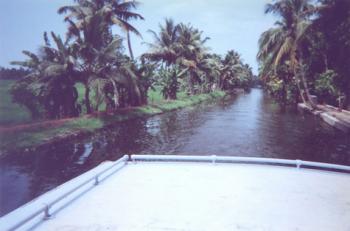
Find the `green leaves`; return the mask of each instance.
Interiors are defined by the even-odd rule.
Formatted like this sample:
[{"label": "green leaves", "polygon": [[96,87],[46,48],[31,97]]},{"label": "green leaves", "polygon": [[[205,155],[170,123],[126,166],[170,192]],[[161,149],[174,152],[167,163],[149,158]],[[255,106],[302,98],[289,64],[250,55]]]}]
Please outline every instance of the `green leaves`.
[{"label": "green leaves", "polygon": [[[279,16],[279,20],[275,23],[275,27],[271,28],[263,33],[259,40],[259,51],[257,56],[260,66],[259,70],[261,78],[265,83],[265,85],[273,92],[277,91],[275,86],[281,86],[280,90],[284,102],[287,100],[288,90],[289,86],[293,86],[297,85],[301,96],[304,101],[309,101],[310,97],[309,88],[305,76],[302,63],[303,47],[303,43],[310,27],[311,16],[314,12],[314,8],[310,0],[279,0],[266,5],[266,9],[265,13],[272,13]],[[302,92],[306,92],[307,98],[305,98]],[[294,76],[296,80],[295,81],[289,76]],[[298,83],[302,83],[303,87]]]},{"label": "green leaves", "polygon": [[337,85],[336,84],[336,79],[339,78],[338,74],[333,70],[327,70],[319,75],[315,82],[315,89],[316,93],[320,96],[321,100],[326,100],[326,99],[330,100],[330,98],[334,102],[336,102],[336,98],[340,96],[340,91]]}]

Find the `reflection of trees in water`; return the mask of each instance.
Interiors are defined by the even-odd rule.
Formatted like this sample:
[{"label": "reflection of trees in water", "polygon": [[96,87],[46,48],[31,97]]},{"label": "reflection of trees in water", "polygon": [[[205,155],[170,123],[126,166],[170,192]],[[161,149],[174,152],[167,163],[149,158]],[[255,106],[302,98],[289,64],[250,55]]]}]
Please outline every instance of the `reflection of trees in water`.
[{"label": "reflection of trees in water", "polygon": [[[5,186],[13,188],[7,188],[6,191],[25,191],[25,194],[21,195],[24,198],[16,198],[15,203],[24,203],[34,198],[43,193],[81,173],[85,169],[80,169],[72,168],[74,161],[73,162],[74,155],[72,155],[73,151],[73,144],[66,144],[61,146],[35,152],[13,153],[2,158],[0,162],[0,166],[3,177],[7,177],[7,179],[2,179],[6,182],[11,180],[14,174],[21,176],[25,182],[19,181],[18,183]],[[7,203],[8,206],[17,207],[22,204],[17,204]],[[3,195],[5,200],[11,200],[11,195]],[[4,208],[6,211],[8,208]]]},{"label": "reflection of trees in water", "polygon": [[[28,195],[23,195],[25,202],[70,179],[92,168],[106,160],[115,160],[126,154],[177,154],[184,150],[188,150],[188,142],[194,143],[196,150],[213,147],[212,151],[219,151],[220,147],[212,143],[194,139],[194,137],[212,141],[212,136],[222,140],[228,135],[233,140],[225,140],[223,147],[227,149],[234,143],[238,145],[237,152],[240,156],[244,154],[283,158],[311,160],[346,164],[350,164],[350,137],[335,133],[331,133],[319,126],[320,122],[309,116],[304,117],[288,111],[281,113],[278,107],[274,107],[271,100],[264,97],[248,98],[244,102],[238,101],[227,101],[213,107],[198,106],[194,109],[187,109],[169,113],[145,119],[135,119],[116,124],[100,131],[91,136],[84,139],[73,140],[44,149],[33,152],[13,153],[0,160],[0,171],[12,171],[24,176],[25,183],[19,184],[13,184],[13,191],[28,191]],[[215,126],[214,130],[219,129],[219,134],[211,134],[203,133],[204,136],[196,136],[199,128],[207,131],[206,122],[210,121],[211,116],[219,116],[214,119],[220,122],[208,126]],[[229,120],[229,123],[241,123],[254,119],[256,124],[250,125],[225,124],[225,118],[241,116],[239,120]],[[258,113],[257,117],[245,120],[241,110],[245,113]],[[235,131],[227,130],[238,127],[242,129]],[[5,199],[11,200],[11,195],[5,195]],[[246,134],[250,136],[245,139],[239,139]],[[257,100],[250,105],[248,101]],[[251,132],[246,129],[253,129]],[[247,148],[251,143],[252,147]],[[256,94],[253,89],[252,94]],[[232,110],[233,105],[236,109]],[[254,107],[251,111],[250,107]]]},{"label": "reflection of trees in water", "polygon": [[127,121],[100,132],[89,139],[90,141],[93,140],[94,148],[93,154],[89,158],[88,162],[99,162],[106,159],[113,160],[117,159],[125,154],[136,154],[140,153],[147,154],[162,154],[174,152],[173,148],[179,145],[179,140],[184,139],[189,136],[192,130],[201,124],[201,120],[198,119],[203,112],[203,108],[198,107],[194,110],[185,110],[174,112],[152,117],[147,119],[138,119]]},{"label": "reflection of trees in water", "polygon": [[261,107],[259,129],[257,129],[260,139],[259,143],[261,147],[265,152],[264,155],[276,158],[296,159],[300,159],[312,161],[334,163],[350,165],[350,137],[343,134],[324,124],[317,118],[307,114],[300,114],[294,109],[288,108],[282,112],[278,105],[273,103],[271,99],[265,96],[261,101]]}]

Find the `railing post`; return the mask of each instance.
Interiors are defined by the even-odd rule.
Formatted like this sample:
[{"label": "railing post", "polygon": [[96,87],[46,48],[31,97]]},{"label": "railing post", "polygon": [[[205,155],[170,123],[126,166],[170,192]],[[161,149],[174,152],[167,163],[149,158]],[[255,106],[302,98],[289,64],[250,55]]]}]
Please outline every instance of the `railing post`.
[{"label": "railing post", "polygon": [[212,163],[215,164],[216,164],[216,155],[212,155],[211,158],[212,156]]},{"label": "railing post", "polygon": [[298,170],[300,169],[302,162],[301,164],[302,161],[298,159],[296,161],[296,166]]},{"label": "railing post", "polygon": [[45,204],[44,215],[44,220],[47,220],[51,218],[51,217],[50,210],[49,212],[50,206],[47,204]]},{"label": "railing post", "polygon": [[96,174],[95,179],[94,185],[97,186],[99,183],[98,174],[97,176]]}]

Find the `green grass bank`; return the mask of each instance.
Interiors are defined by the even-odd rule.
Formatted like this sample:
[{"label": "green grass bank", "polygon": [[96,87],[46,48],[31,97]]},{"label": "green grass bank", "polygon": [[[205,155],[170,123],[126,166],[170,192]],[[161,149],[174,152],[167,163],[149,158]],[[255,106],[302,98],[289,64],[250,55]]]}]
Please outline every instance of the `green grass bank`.
[{"label": "green grass bank", "polygon": [[188,97],[185,93],[180,93],[178,100],[167,101],[162,99],[160,93],[152,90],[149,94],[149,105],[138,107],[128,108],[119,110],[113,114],[100,113],[92,115],[88,115],[77,118],[49,121],[41,123],[37,123],[32,126],[11,130],[1,131],[0,136],[0,156],[8,152],[28,149],[33,150],[60,142],[73,137],[78,138],[78,137],[87,135],[104,128],[115,123],[135,118],[146,117],[196,105],[205,102],[212,102],[224,98],[227,93],[220,91],[213,92],[209,94],[202,94]]},{"label": "green grass bank", "polygon": [[9,91],[11,87],[15,82],[14,80],[0,80],[0,125],[10,125],[19,123],[23,123],[30,122],[31,120],[31,116],[29,112],[23,107],[19,105],[12,102],[12,98],[10,93],[9,92]]}]

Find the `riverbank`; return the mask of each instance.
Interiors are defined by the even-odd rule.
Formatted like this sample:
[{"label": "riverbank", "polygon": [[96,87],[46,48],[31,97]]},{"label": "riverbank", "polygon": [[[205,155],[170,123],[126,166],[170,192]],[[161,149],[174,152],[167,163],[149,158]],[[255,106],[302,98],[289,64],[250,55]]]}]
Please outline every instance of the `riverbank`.
[{"label": "riverbank", "polygon": [[317,105],[317,106],[316,110],[307,105],[303,103],[299,103],[298,106],[299,110],[307,112],[316,116],[322,120],[324,122],[330,126],[336,128],[336,129],[344,132],[345,133],[350,134],[350,111],[345,110],[339,111],[335,108],[329,105]]},{"label": "riverbank", "polygon": [[137,118],[151,116],[183,108],[191,107],[204,102],[209,102],[222,99],[226,96],[226,93],[221,91],[217,91],[207,94],[197,95],[177,100],[165,101],[150,104],[145,106],[122,109],[112,114],[102,113],[88,115],[77,118],[72,118],[59,120],[55,120],[25,125],[19,125],[8,127],[0,128],[0,156],[1,156],[9,152],[14,152],[22,150],[33,150],[50,146],[60,142],[74,138],[79,138],[91,134],[96,131],[109,126],[115,123]]},{"label": "riverbank", "polygon": [[227,96],[224,100],[215,100],[210,104],[204,103],[189,109],[180,110],[155,116],[125,121],[114,125],[82,138],[71,138],[67,141],[58,143],[47,148],[41,148],[31,152],[22,151],[10,154],[0,158],[1,182],[3,186],[3,203],[0,207],[0,216],[18,207],[51,189],[83,173],[105,161],[116,160],[125,154],[194,155],[237,156],[302,160],[345,165],[350,165],[350,136],[346,136],[340,132],[334,132],[324,126],[320,126],[320,121],[310,116],[301,116],[293,110],[282,111],[273,99],[261,90],[253,88],[250,92],[231,97]]}]

